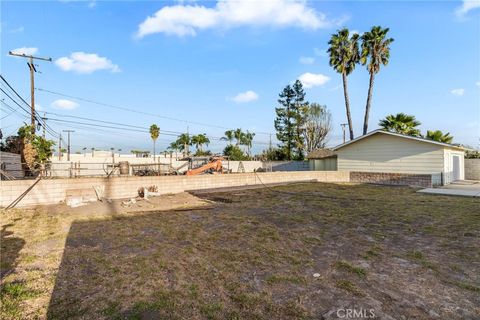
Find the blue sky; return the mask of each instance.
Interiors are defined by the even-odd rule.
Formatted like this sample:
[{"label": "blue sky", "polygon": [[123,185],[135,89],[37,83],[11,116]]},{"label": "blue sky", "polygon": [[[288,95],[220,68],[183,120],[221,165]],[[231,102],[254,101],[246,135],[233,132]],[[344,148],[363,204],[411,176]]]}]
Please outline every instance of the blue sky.
[{"label": "blue sky", "polygon": [[[341,142],[341,123],[345,122],[344,102],[340,76],[329,65],[325,52],[330,35],[342,26],[361,33],[376,25],[390,28],[390,34],[395,40],[392,46],[390,63],[376,77],[369,129],[375,129],[379,119],[390,113],[405,112],[415,115],[422,123],[421,130],[438,129],[451,132],[457,142],[478,147],[480,131],[480,2],[444,1],[377,1],[260,1],[254,2],[148,1],[144,2],[108,1],[63,1],[44,2],[1,1],[1,73],[29,102],[29,74],[24,59],[9,57],[7,51],[22,48],[39,56],[51,56],[54,62],[38,62],[41,73],[36,75],[36,87],[167,117],[162,118],[110,108],[40,91],[35,94],[41,112],[54,112],[48,118],[75,121],[83,120],[59,116],[64,115],[99,119],[144,127],[156,122],[164,131],[181,132],[206,133],[212,137],[221,137],[225,129],[238,127],[256,132],[253,151],[259,152],[268,146],[269,132],[274,133],[273,123],[278,94],[284,86],[300,77],[305,82],[308,101],[327,105],[333,116],[333,130],[329,144],[333,146]],[[85,147],[134,149],[151,149],[149,134],[55,122],[51,120],[49,125],[58,132],[67,129],[77,130],[72,136],[73,151]],[[358,66],[348,80],[355,134],[360,134],[368,85],[368,74],[364,66]],[[5,135],[13,132],[26,118],[12,114],[3,105],[1,126]],[[161,134],[157,149],[164,149],[175,137]],[[226,144],[213,138],[209,150],[220,151]]]}]

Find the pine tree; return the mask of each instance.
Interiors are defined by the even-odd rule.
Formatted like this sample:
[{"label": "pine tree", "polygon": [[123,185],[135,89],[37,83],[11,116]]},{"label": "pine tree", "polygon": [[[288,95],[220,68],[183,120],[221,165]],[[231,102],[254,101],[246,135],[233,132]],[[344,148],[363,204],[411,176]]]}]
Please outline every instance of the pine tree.
[{"label": "pine tree", "polygon": [[295,114],[293,110],[294,106],[295,92],[291,86],[287,85],[279,95],[278,103],[281,105],[275,108],[276,114],[277,116],[274,122],[274,125],[277,132],[276,135],[277,139],[282,142],[282,146],[285,151],[286,156],[287,160],[291,160],[295,138],[295,129],[293,123]]},{"label": "pine tree", "polygon": [[303,132],[306,119],[306,113],[309,103],[305,99],[306,94],[300,81],[297,79],[293,86],[293,89],[295,93],[293,112],[294,112],[294,122],[293,124],[295,128],[295,140],[296,156],[298,160],[303,160],[304,156],[304,140],[302,132]]}]

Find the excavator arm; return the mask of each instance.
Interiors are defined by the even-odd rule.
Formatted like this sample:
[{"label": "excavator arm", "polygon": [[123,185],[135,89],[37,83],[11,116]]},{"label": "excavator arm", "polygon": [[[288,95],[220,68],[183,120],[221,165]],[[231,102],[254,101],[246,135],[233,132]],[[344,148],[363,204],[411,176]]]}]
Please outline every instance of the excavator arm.
[{"label": "excavator arm", "polygon": [[220,159],[216,159],[200,167],[193,169],[188,170],[185,175],[197,175],[203,173],[208,170],[213,169],[214,172],[218,172],[222,173],[222,162]]}]

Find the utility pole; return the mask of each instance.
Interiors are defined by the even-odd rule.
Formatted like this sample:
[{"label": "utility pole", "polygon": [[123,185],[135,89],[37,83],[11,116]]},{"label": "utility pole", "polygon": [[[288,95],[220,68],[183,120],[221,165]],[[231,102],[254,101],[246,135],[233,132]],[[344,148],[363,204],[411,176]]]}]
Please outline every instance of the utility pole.
[{"label": "utility pole", "polygon": [[46,123],[47,117],[46,119],[46,114],[44,111],[44,116],[42,117],[43,123],[42,127],[43,129],[43,138],[46,139]]},{"label": "utility pole", "polygon": [[61,146],[62,138],[60,133],[59,138],[58,153],[58,158],[60,162],[61,160]]},{"label": "utility pole", "polygon": [[188,156],[189,154],[189,139],[190,141],[189,136],[189,126],[187,126],[187,139],[188,141],[185,141],[184,146],[185,151],[186,149],[186,155]]},{"label": "utility pole", "polygon": [[67,141],[67,161],[70,161],[71,148],[69,147],[71,146],[70,143],[70,133],[75,132],[74,130],[63,130],[63,132],[67,132],[68,136]]},{"label": "utility pole", "polygon": [[272,135],[270,132],[269,137],[269,150],[272,150]]},{"label": "utility pole", "polygon": [[342,123],[341,126],[342,126],[343,136],[343,143],[347,142],[346,141],[346,129],[347,123]]},{"label": "utility pole", "polygon": [[23,53],[15,53],[11,51],[9,51],[9,55],[21,57],[26,58],[28,58],[27,66],[28,64],[30,72],[31,100],[31,126],[32,134],[35,134],[35,113],[34,84],[34,75],[37,71],[33,62],[34,59],[52,62],[52,58],[48,57],[48,58],[37,57],[32,55],[27,55]]}]

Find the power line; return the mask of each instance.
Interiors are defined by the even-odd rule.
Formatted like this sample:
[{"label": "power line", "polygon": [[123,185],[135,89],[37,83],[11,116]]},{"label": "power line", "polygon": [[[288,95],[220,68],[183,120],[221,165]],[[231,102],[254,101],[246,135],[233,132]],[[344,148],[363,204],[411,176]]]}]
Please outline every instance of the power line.
[{"label": "power line", "polygon": [[[120,128],[116,126],[122,126],[130,128],[129,131],[142,132],[148,132],[149,128],[140,126],[122,123],[101,120],[84,117],[70,115],[66,115],[53,112],[45,112],[48,114],[55,115],[61,117],[66,117],[96,122],[108,124],[115,125],[115,127],[111,126],[105,126],[89,123],[59,119],[49,118],[47,119],[57,122],[61,122],[77,124],[92,126],[98,127],[98,126],[111,129],[128,130],[127,128]],[[176,137],[184,133],[173,131],[165,130],[161,130],[161,135],[174,136]],[[223,141],[222,137],[208,136],[214,140],[219,140]],[[253,144],[269,144],[269,142],[254,141]]]},{"label": "power line", "polygon": [[[115,105],[96,101],[80,97],[62,93],[41,88],[34,88],[37,90],[64,97],[98,105],[125,111],[151,116],[184,123],[216,128],[227,130],[232,129],[222,126],[216,125],[199,122],[192,121],[166,116],[164,116],[152,113],[137,110],[130,108]],[[263,132],[257,132],[255,133],[268,135],[271,133]]]},{"label": "power line", "polygon": [[[33,109],[31,107],[25,100],[10,84],[0,73],[0,79],[7,85],[11,92],[12,92],[27,106],[34,112],[34,117],[40,124],[40,120],[44,122],[41,125],[45,126],[46,130],[55,138],[58,138],[59,134],[54,130],[48,126],[45,120],[43,120],[41,116]],[[1,91],[5,94],[16,104],[21,108],[30,115],[31,113],[23,107],[9,95],[2,89],[0,88]]]}]

